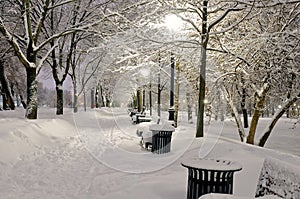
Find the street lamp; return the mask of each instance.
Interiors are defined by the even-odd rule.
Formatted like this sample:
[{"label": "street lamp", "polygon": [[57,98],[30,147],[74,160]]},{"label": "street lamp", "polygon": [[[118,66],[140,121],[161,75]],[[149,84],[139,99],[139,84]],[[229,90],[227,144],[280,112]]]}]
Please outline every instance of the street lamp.
[{"label": "street lamp", "polygon": [[[175,64],[174,55],[171,51],[171,64],[170,75],[171,73],[170,82],[170,106],[168,112],[169,110],[169,119],[170,121],[174,121],[174,115],[175,111],[174,104],[174,66]],[[165,19],[165,24],[166,26],[170,31],[172,35],[172,39],[175,32],[179,31],[182,26],[182,20],[177,16],[173,14],[169,15],[167,15]]]},{"label": "street lamp", "polygon": [[175,111],[174,104],[174,64],[175,66],[174,56],[172,52],[171,53],[171,67],[170,71],[171,75],[170,80],[170,106],[168,112],[169,110],[169,119],[170,121],[174,121],[174,115]]}]

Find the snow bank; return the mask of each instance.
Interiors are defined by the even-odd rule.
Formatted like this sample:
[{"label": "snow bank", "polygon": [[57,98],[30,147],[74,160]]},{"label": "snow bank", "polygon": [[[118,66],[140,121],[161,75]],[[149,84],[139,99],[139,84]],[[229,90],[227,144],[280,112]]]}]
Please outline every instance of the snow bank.
[{"label": "snow bank", "polygon": [[300,198],[300,166],[292,165],[286,162],[281,161],[277,159],[271,158],[270,157],[265,159],[259,179],[257,187],[256,196],[270,195],[275,194],[283,198],[290,199]]},{"label": "snow bank", "polygon": [[70,143],[70,138],[75,136],[74,130],[74,126],[64,120],[60,119],[47,119],[31,120],[21,119],[15,118],[17,119],[1,119],[1,122],[11,125],[8,127],[10,128],[2,129],[0,135],[0,162],[5,163],[12,164],[19,160],[24,158],[24,156],[29,156],[35,153],[40,153],[43,148],[49,148],[53,147],[63,140],[67,143]]},{"label": "snow bank", "polygon": [[[207,158],[222,159],[236,161],[242,164],[243,169],[234,176],[234,196],[254,197],[259,176],[265,157],[272,157],[294,165],[300,165],[300,157],[247,145],[243,143],[231,141],[234,139],[238,140],[235,127],[232,123],[225,123],[224,127],[211,123],[210,131],[222,131],[213,133],[216,136],[197,139],[194,138],[195,128],[194,124],[189,124],[187,120],[182,119],[179,126],[172,136],[172,145],[171,152],[165,155],[159,156],[148,151],[142,150],[139,144],[140,138],[136,134],[136,130],[144,125],[147,130],[146,124],[132,125],[132,121],[126,112],[120,109],[106,109],[102,108],[74,114],[66,109],[63,116],[55,116],[55,109],[40,109],[38,120],[34,121],[24,119],[24,111],[0,111],[0,198],[75,198],[125,199],[140,198],[167,199],[186,199],[187,169],[181,166],[181,162],[203,155]],[[289,142],[282,141],[282,137],[273,137],[270,143],[281,143],[286,151],[294,150],[295,154],[299,154],[299,133],[294,129],[285,134]],[[280,132],[286,133],[287,124],[280,122]],[[231,139],[224,139],[225,134],[227,137],[237,137]],[[291,166],[286,168],[291,171]],[[294,171],[299,170],[296,166]]]}]

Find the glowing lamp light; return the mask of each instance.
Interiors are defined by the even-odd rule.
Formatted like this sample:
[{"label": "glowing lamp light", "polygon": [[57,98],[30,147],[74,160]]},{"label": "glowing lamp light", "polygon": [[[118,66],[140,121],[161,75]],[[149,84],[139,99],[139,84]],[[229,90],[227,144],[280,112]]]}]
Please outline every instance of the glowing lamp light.
[{"label": "glowing lamp light", "polygon": [[183,20],[182,22],[181,18],[176,15],[172,14],[168,15],[165,18],[165,22],[166,26],[169,30],[174,31],[180,30],[180,29],[183,25]]}]

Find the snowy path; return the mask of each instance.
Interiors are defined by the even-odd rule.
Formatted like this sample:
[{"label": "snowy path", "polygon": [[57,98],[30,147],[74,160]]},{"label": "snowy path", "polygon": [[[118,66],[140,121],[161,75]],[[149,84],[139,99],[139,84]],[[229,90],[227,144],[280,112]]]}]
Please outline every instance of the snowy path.
[{"label": "snowy path", "polygon": [[[100,110],[74,115],[67,113],[64,117],[48,118],[46,112],[39,121],[29,121],[22,119],[13,119],[8,116],[1,118],[0,127],[5,127],[5,131],[0,131],[0,177],[0,198],[31,198],[45,198],[49,199],[64,198],[86,198],[115,199],[119,198],[126,199],[139,198],[148,199],[181,199],[186,197],[186,169],[179,164],[184,160],[201,155],[212,158],[236,160],[243,165],[243,170],[235,175],[234,192],[237,195],[253,197],[258,177],[262,163],[265,157],[272,157],[283,160],[295,165],[300,165],[299,157],[243,144],[221,137],[218,132],[219,126],[215,126],[212,130],[215,134],[204,139],[193,139],[194,126],[183,123],[174,133],[171,152],[166,155],[159,156],[143,150],[139,147],[139,139],[134,132],[143,125],[132,125],[130,119],[126,113],[119,110],[112,112],[108,110]],[[16,122],[14,126],[6,121]],[[224,128],[229,131],[228,127]]]},{"label": "snowy path", "polygon": [[[147,174],[133,174],[117,171],[102,164],[95,156],[93,149],[105,151],[111,144],[120,144],[129,149],[135,148],[136,151],[144,154],[138,143],[139,138],[134,135],[130,135],[122,133],[116,124],[114,117],[116,116],[109,113],[106,115],[102,113],[98,121],[92,121],[95,116],[86,115],[77,119],[74,116],[74,121],[77,129],[73,132],[61,132],[64,130],[55,127],[63,135],[51,135],[47,131],[44,136],[49,139],[49,143],[44,142],[40,143],[46,145],[38,145],[38,140],[35,140],[37,132],[33,132],[31,127],[35,126],[42,131],[51,127],[43,124],[50,122],[50,126],[53,120],[43,121],[38,124],[34,124],[26,122],[22,122],[15,126],[9,125],[9,138],[14,143],[23,142],[29,150],[22,154],[21,149],[17,151],[20,156],[12,161],[2,162],[0,173],[1,177],[0,186],[0,198],[117,198],[127,192],[128,197],[140,195],[141,199],[147,193],[153,196],[153,191],[146,191],[152,186],[160,188],[156,181],[162,182],[162,176],[168,175],[172,176],[172,173],[162,171],[157,173]],[[129,124],[124,126],[128,126],[130,130],[133,127],[127,115],[123,113],[123,118],[118,122],[124,122]],[[86,147],[86,140],[90,144],[92,143],[84,138],[90,138],[98,145]],[[143,187],[144,191],[132,192],[132,189]],[[26,129],[29,124],[29,133]],[[134,137],[137,142],[131,141]],[[160,190],[155,193],[160,195]],[[67,134],[66,138],[61,136]],[[185,176],[184,170],[182,170],[183,175]],[[175,180],[165,180],[173,182]],[[168,193],[164,191],[163,195]],[[125,143],[129,141],[131,144]]]}]

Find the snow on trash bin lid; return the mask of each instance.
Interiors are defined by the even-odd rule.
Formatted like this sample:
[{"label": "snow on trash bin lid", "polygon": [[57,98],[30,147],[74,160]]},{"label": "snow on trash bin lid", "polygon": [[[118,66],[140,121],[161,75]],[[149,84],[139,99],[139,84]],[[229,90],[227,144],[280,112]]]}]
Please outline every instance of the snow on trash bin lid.
[{"label": "snow on trash bin lid", "polygon": [[175,131],[175,128],[172,126],[168,124],[163,125],[159,124],[154,124],[149,126],[149,130],[154,131],[173,131],[171,132]]},{"label": "snow on trash bin lid", "polygon": [[280,199],[280,197],[273,195],[268,195],[261,197],[255,198],[255,197],[239,196],[227,194],[215,193],[207,193],[209,194],[202,195],[202,196],[198,198],[201,199]]},{"label": "snow on trash bin lid", "polygon": [[191,158],[181,163],[185,167],[189,167],[201,169],[206,170],[225,171],[238,171],[242,169],[242,165],[237,162],[228,160],[214,159],[205,159],[195,158]]}]

